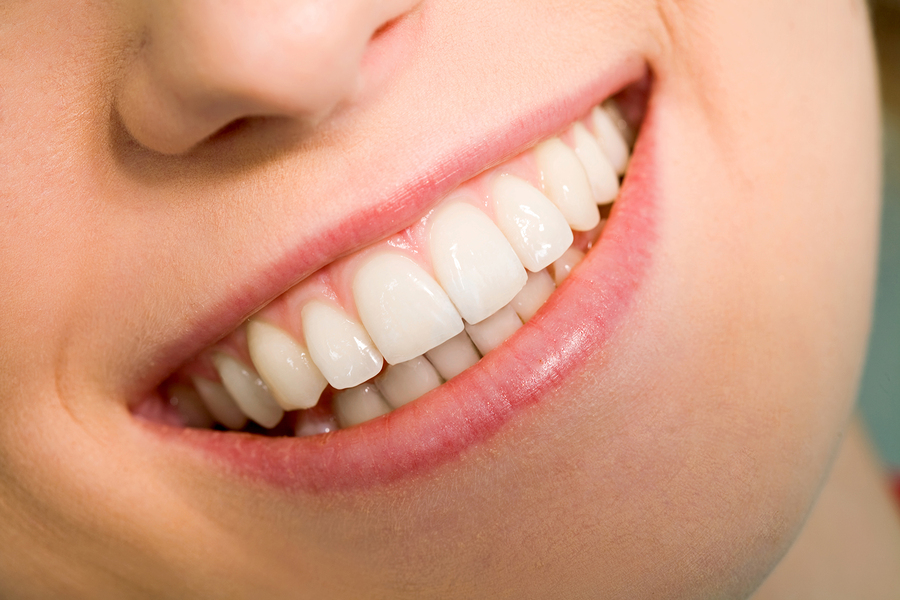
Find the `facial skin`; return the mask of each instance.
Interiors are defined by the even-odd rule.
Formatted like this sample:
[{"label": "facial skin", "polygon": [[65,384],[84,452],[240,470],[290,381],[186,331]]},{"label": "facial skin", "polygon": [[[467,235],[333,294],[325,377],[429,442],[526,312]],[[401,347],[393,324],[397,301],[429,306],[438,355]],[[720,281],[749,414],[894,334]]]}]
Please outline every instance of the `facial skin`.
[{"label": "facial skin", "polygon": [[[878,211],[877,106],[865,3],[844,0],[517,2],[463,3],[450,0],[371,2],[7,2],[0,10],[0,263],[4,284],[0,338],[0,521],[0,587],[10,596],[91,597],[495,598],[600,597],[733,598],[749,596],[787,550],[819,491],[852,407],[868,327]],[[137,420],[128,409],[183,363],[313,271],[415,221],[450,188],[568,124],[553,121],[565,106],[603,101],[584,92],[645,65],[652,71],[652,233],[646,275],[607,339],[585,362],[492,434],[436,465],[391,481],[320,493],[279,487],[240,472],[196,441],[208,431],[185,436]],[[527,135],[497,156],[484,146],[522,121]],[[395,211],[390,228],[366,227],[363,216],[380,207]],[[432,171],[446,178],[430,192],[414,185]],[[336,223],[356,224],[335,235]]]}]

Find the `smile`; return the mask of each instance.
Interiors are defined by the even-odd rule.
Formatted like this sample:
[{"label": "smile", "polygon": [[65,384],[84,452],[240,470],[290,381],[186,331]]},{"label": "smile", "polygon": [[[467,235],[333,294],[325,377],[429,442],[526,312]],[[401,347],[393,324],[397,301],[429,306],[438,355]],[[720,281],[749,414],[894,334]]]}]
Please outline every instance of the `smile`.
[{"label": "smile", "polygon": [[[622,109],[613,98],[595,106],[556,135],[473,177],[439,200],[413,225],[319,269],[263,308],[240,327],[176,371],[160,388],[160,393],[134,407],[133,412],[161,432],[228,460],[233,467],[281,486],[321,489],[390,480],[443,460],[498,429],[518,408],[532,403],[565,372],[575,367],[608,338],[638,287],[654,231],[645,209],[652,200],[645,174],[651,159],[643,128],[632,158],[637,128],[646,112],[646,89],[621,93]],[[380,451],[392,460],[377,459]]]}]

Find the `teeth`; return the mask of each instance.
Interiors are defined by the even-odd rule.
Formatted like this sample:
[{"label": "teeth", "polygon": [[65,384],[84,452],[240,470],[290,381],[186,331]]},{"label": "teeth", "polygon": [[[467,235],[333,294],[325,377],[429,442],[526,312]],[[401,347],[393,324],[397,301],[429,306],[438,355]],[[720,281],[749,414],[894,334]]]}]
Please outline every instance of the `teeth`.
[{"label": "teeth", "polygon": [[375,383],[385,399],[392,408],[396,409],[422,396],[441,385],[442,381],[438,373],[432,364],[421,355],[409,361],[388,367],[375,379]]},{"label": "teeth", "polygon": [[389,413],[391,409],[374,384],[367,383],[342,392],[336,395],[333,401],[335,415],[340,426],[344,428],[359,424]]},{"label": "teeth", "polygon": [[377,375],[383,365],[383,359],[365,330],[360,323],[350,318],[342,311],[320,301],[311,301],[302,308],[301,313],[304,335],[312,360],[329,383],[336,389],[347,389],[358,385]]},{"label": "teeth", "polygon": [[558,258],[573,243],[573,234],[561,212],[546,196],[523,180],[510,175],[501,175],[493,181],[492,191],[497,225],[506,237],[522,264],[532,272],[540,271]]},{"label": "teeth", "polygon": [[595,132],[599,144],[618,175],[623,175],[626,170],[629,157],[629,150],[628,145],[618,127],[608,113],[600,107],[593,107],[591,117]]},{"label": "teeth", "polygon": [[476,348],[466,333],[462,332],[450,340],[426,353],[427,358],[444,380],[450,380],[478,362],[481,358]]},{"label": "teeth", "polygon": [[336,419],[332,413],[318,410],[307,410],[298,414],[298,416],[295,426],[295,437],[303,437],[321,434],[336,431],[339,427]]},{"label": "teeth", "polygon": [[536,273],[529,273],[527,283],[510,304],[524,323],[530,320],[539,309],[556,289],[553,279],[545,269]]},{"label": "teeth", "polygon": [[252,362],[277,402],[285,410],[308,409],[316,404],[321,394],[327,386],[327,382],[313,362],[307,350],[284,331],[265,322],[252,320],[247,324],[247,341]]},{"label": "teeth", "polygon": [[359,314],[363,324],[387,362],[394,365],[410,360],[439,345],[463,330],[462,320],[444,290],[418,265],[407,257],[392,253],[383,253],[372,258],[359,269],[353,281],[353,294]]},{"label": "teeth", "polygon": [[221,383],[215,382],[199,377],[193,377],[192,382],[210,412],[216,420],[227,428],[235,430],[242,429],[247,422],[247,418]]},{"label": "teeth", "polygon": [[511,336],[522,326],[522,322],[512,306],[508,305],[478,324],[466,324],[466,330],[473,343],[483,355],[493,350]]},{"label": "teeth", "polygon": [[204,405],[202,400],[198,393],[191,387],[184,385],[177,384],[169,387],[169,401],[177,410],[181,418],[184,425],[191,428],[211,428],[215,422],[214,419]]},{"label": "teeth", "polygon": [[581,162],[590,181],[595,200],[598,205],[604,205],[613,202],[619,193],[619,182],[618,177],[608,158],[604,154],[596,140],[581,123],[576,123],[572,129],[575,146],[575,152]]},{"label": "teeth", "polygon": [[599,223],[600,216],[587,175],[577,155],[558,138],[552,138],[540,144],[535,148],[534,153],[541,175],[544,192],[560,210],[571,228],[577,231],[589,231]]},{"label": "teeth", "polygon": [[578,266],[584,258],[586,254],[575,248],[569,248],[553,265],[554,279],[557,287],[562,284],[574,268]]},{"label": "teeth", "polygon": [[510,301],[521,290],[527,279],[526,271],[512,248],[496,225],[480,210],[469,204],[455,202],[442,207],[435,216],[431,226],[429,243],[434,270],[438,280],[453,302],[463,318],[470,323],[477,323],[495,312]]},{"label": "teeth", "polygon": [[634,144],[636,136],[635,133],[624,117],[619,107],[615,101],[611,99],[603,103],[602,107],[608,114],[614,123],[630,149]]},{"label": "teeth", "polygon": [[271,428],[278,424],[283,416],[284,412],[269,392],[267,387],[260,377],[250,368],[228,355],[221,353],[214,353],[213,361],[226,389],[240,408],[248,417],[264,427]]}]

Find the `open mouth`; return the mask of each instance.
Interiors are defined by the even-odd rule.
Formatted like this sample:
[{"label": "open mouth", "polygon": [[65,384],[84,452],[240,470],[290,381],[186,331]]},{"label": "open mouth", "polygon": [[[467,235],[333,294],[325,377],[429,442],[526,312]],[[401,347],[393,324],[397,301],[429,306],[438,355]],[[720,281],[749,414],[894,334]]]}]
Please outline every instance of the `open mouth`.
[{"label": "open mouth", "polygon": [[131,408],[142,420],[164,425],[158,429],[229,459],[229,464],[282,485],[316,489],[394,479],[451,456],[500,427],[518,407],[527,405],[604,341],[638,285],[653,232],[645,211],[651,193],[631,180],[645,180],[647,143],[642,138],[651,85],[645,77],[594,107],[559,133],[467,181],[435,203],[417,222],[385,239],[324,266],[264,307],[236,330],[180,368],[153,395]]}]

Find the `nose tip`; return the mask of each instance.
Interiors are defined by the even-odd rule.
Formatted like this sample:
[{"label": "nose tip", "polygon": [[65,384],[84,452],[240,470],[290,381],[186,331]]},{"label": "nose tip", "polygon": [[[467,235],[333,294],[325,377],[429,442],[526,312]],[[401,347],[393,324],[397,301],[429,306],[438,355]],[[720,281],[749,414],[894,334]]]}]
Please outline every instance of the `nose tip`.
[{"label": "nose tip", "polygon": [[376,31],[412,8],[414,0],[195,0],[155,0],[147,2],[143,27],[143,43],[126,72],[115,105],[125,128],[141,145],[166,155],[186,152],[228,124],[246,118],[274,116],[316,121],[327,116],[340,104],[352,101],[361,86],[361,63],[369,43]]}]

